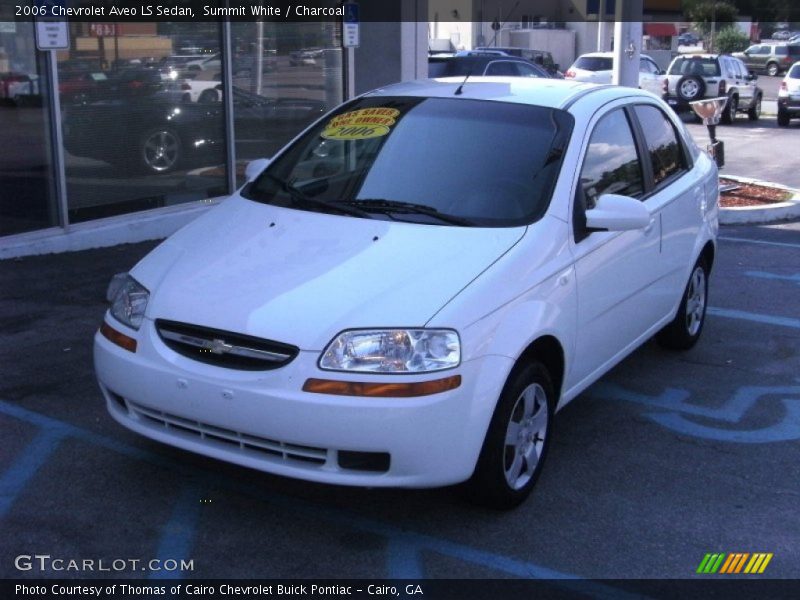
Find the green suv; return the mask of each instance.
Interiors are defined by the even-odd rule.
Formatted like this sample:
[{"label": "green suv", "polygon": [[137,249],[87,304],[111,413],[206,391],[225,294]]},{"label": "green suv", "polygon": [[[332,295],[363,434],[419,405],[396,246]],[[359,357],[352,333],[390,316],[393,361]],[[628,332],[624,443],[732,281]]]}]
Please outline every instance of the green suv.
[{"label": "green suv", "polygon": [[785,71],[795,62],[800,59],[800,45],[767,43],[769,44],[759,44],[751,46],[743,52],[732,54],[742,60],[750,71],[765,73],[770,76],[776,76]]}]

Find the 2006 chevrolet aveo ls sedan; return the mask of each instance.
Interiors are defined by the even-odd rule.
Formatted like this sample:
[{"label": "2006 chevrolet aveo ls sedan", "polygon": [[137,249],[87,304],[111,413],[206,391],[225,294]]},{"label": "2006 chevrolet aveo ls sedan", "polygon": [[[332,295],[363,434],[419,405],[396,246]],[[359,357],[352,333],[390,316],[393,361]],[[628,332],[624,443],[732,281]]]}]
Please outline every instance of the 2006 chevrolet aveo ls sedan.
[{"label": "2006 chevrolet aveo ls sedan", "polygon": [[268,472],[312,481],[361,486],[429,487],[464,482],[475,499],[497,508],[517,505],[528,495],[540,472],[550,442],[554,413],[653,335],[669,348],[691,348],[702,331],[718,224],[717,167],[690,139],[681,123],[661,100],[641,90],[553,80],[459,79],[405,83],[383,88],[345,103],[309,127],[269,161],[250,163],[248,183],[234,195],[169,238],[115,282],[111,307],[95,339],[95,369],[111,416],[132,431],[183,449]]}]

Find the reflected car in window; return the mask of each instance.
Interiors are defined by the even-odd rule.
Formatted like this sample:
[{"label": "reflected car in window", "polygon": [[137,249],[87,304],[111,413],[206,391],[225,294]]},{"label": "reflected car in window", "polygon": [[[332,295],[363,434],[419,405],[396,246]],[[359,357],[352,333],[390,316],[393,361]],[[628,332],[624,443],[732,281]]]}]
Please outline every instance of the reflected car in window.
[{"label": "reflected car in window", "polygon": [[429,487],[461,483],[474,500],[500,509],[518,505],[531,492],[551,447],[553,415],[653,335],[667,348],[688,349],[698,342],[703,328],[718,228],[718,177],[715,162],[697,148],[679,118],[659,98],[638,90],[540,78],[454,78],[390,85],[347,102],[321,118],[273,156],[251,163],[246,184],[228,199],[166,240],[130,271],[116,276],[109,289],[110,307],[94,340],[95,369],[108,411],[122,425],[145,436],[196,453],[280,475],[324,483],[374,487]]},{"label": "reflected car in window", "polygon": [[[64,120],[64,138],[67,151],[73,155],[103,160],[129,172],[160,174],[206,162],[220,163],[224,161],[225,136],[222,117],[223,105],[220,101],[184,102],[180,88],[176,96],[120,97],[69,107]],[[325,111],[325,104],[318,100],[286,98],[272,100],[234,87],[234,109],[240,130],[238,143],[245,157],[275,151]],[[222,99],[222,90],[214,88],[215,97]]]}]

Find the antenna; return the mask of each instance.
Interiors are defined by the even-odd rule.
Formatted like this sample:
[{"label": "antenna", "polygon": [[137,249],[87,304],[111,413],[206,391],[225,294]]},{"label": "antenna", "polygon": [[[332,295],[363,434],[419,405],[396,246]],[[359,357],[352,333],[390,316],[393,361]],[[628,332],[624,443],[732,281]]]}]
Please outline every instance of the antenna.
[{"label": "antenna", "polygon": [[462,89],[465,84],[471,75],[472,73],[472,69],[470,69],[466,76],[454,93],[454,95],[461,95],[462,93]]}]

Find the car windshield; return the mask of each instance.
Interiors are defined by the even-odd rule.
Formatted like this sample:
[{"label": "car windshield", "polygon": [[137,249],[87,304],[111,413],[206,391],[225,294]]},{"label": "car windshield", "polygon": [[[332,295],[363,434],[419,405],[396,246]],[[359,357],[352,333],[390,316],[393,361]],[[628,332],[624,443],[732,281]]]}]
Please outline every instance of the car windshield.
[{"label": "car windshield", "polygon": [[583,56],[578,58],[573,66],[580,69],[591,71],[599,71],[612,70],[613,66],[613,59],[609,57],[601,57]]},{"label": "car windshield", "polygon": [[297,209],[438,225],[501,227],[525,225],[541,217],[549,203],[574,121],[568,113],[556,109],[512,103],[454,98],[368,97],[349,102],[312,128],[270,164],[267,170],[241,191],[245,199]]},{"label": "car windshield", "polygon": [[696,57],[677,57],[669,67],[668,75],[679,75],[716,76],[720,76],[720,68],[717,60],[713,58]]},{"label": "car windshield", "polygon": [[796,79],[800,79],[800,65],[796,64],[791,69],[788,75],[790,79],[791,78]]}]

